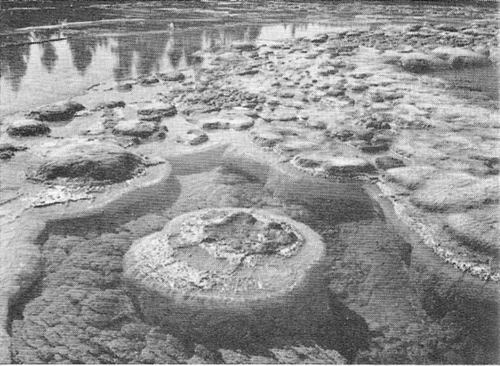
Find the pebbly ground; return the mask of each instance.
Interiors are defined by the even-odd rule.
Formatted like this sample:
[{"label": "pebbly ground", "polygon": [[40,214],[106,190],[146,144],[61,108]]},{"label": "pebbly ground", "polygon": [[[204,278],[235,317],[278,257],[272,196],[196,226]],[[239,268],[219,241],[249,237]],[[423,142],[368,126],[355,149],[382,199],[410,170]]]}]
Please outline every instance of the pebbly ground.
[{"label": "pebbly ground", "polygon": [[[307,39],[259,44],[235,43],[230,49],[212,50],[200,55],[206,61],[201,69],[157,75],[118,84],[100,84],[70,103],[66,102],[6,117],[2,123],[1,149],[2,237],[1,282],[7,284],[0,296],[3,314],[2,359],[23,362],[302,362],[306,359],[322,362],[344,362],[337,350],[350,361],[392,363],[493,363],[497,362],[496,299],[498,288],[498,164],[497,152],[498,98],[469,83],[458,88],[448,76],[472,70],[489,75],[498,68],[498,27],[493,16],[464,25],[424,23],[410,26],[388,25],[373,31],[353,29]],[[337,309],[346,326],[338,330],[337,339],[348,339],[347,343],[329,344],[317,339],[239,351],[179,339],[165,331],[144,323],[120,283],[121,257],[134,238],[153,231],[180,212],[214,206],[264,206],[277,197],[261,196],[263,165],[251,165],[261,155],[276,165],[340,184],[350,184],[356,180],[380,187],[379,194],[392,203],[393,216],[412,233],[403,239],[395,232],[389,235],[385,218],[366,209],[353,212],[351,218],[311,226],[333,243],[331,292]],[[172,195],[162,193],[155,216],[145,216],[145,211],[126,210],[128,219],[92,232],[86,227],[38,236],[50,213],[80,212],[104,201],[104,192],[127,191],[127,187],[141,179],[147,183],[151,170],[167,162],[183,173],[168,186]],[[232,142],[235,146],[225,163],[237,172],[220,172],[207,160],[176,160],[175,156],[200,151]],[[300,204],[291,208],[278,205],[291,216],[306,210]],[[301,219],[314,221],[314,210],[308,209]],[[88,153],[87,145],[104,147]],[[300,199],[305,192],[286,193]],[[245,175],[236,168],[245,161]],[[11,356],[6,350],[12,336]],[[69,142],[78,148],[66,149]]]}]

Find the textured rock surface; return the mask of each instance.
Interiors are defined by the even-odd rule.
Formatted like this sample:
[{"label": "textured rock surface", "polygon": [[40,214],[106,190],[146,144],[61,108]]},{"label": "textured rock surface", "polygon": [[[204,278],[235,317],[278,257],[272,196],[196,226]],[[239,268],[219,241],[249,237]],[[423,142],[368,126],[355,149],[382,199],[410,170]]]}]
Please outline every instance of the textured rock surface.
[{"label": "textured rock surface", "polygon": [[141,170],[143,166],[142,158],[128,151],[113,143],[97,141],[79,141],[77,140],[65,145],[50,149],[46,155],[43,162],[29,175],[33,179],[45,181],[60,178],[77,178],[86,180],[119,182],[131,178]]},{"label": "textured rock surface", "polygon": [[386,172],[388,179],[404,186],[410,189],[414,189],[425,182],[426,178],[436,172],[436,168],[429,166],[409,166],[407,167],[399,167],[390,169]]},{"label": "textured rock surface", "polygon": [[488,65],[490,61],[487,56],[481,54],[467,49],[450,47],[438,47],[432,51],[433,54],[442,59],[447,61],[453,68],[459,68],[479,66],[483,66]]},{"label": "textured rock surface", "polygon": [[82,104],[72,101],[64,101],[41,107],[31,112],[27,115],[31,118],[35,118],[44,121],[53,122],[69,120],[74,116],[76,112],[86,109]]},{"label": "textured rock surface", "polygon": [[447,63],[436,56],[431,55],[422,53],[411,53],[403,56],[400,61],[401,65],[404,70],[416,73],[422,73],[435,70],[444,69],[448,68],[449,66]]},{"label": "textured rock surface", "polygon": [[369,162],[361,158],[357,158],[344,156],[329,156],[325,154],[317,153],[312,154],[298,155],[293,159],[292,163],[299,168],[310,172],[314,174],[325,174],[332,177],[337,176],[353,176],[371,172],[374,168]]},{"label": "textured rock surface", "polygon": [[476,250],[494,254],[497,259],[500,249],[500,241],[498,240],[500,233],[499,217],[497,207],[493,207],[488,209],[475,210],[471,210],[464,213],[453,214],[448,216],[447,221],[449,229],[459,240],[462,244]]},{"label": "textured rock surface", "polygon": [[149,137],[159,130],[158,124],[152,121],[130,120],[125,120],[117,123],[113,128],[113,133],[117,135],[132,136],[143,138]]},{"label": "textured rock surface", "polygon": [[499,196],[499,183],[497,178],[493,178],[479,179],[467,174],[456,173],[443,176],[428,180],[423,187],[416,192],[412,197],[412,202],[419,206],[431,211],[436,210],[440,211],[449,210],[458,210],[480,206],[485,204],[498,202]]},{"label": "textured rock surface", "polygon": [[144,121],[160,121],[162,118],[174,116],[178,112],[175,106],[170,104],[162,103],[158,102],[156,103],[152,103],[138,109],[137,113],[140,119]]},{"label": "textured rock surface", "polygon": [[32,119],[25,119],[21,120],[17,120],[10,124],[7,128],[7,133],[12,136],[34,136],[45,135],[50,133],[50,128],[43,122]]},{"label": "textured rock surface", "polygon": [[[234,143],[238,152],[226,156],[224,169],[174,177],[165,186],[170,191],[146,200],[157,209],[165,196],[183,197],[168,210],[168,218],[204,207],[235,206],[277,208],[276,195],[290,198],[281,208],[326,237],[336,262],[331,269],[331,321],[319,347],[323,350],[340,349],[350,362],[375,363],[498,363],[498,300],[494,290],[500,279],[495,238],[499,227],[496,219],[498,189],[494,183],[499,171],[497,142],[498,118],[498,24],[494,7],[467,4],[463,6],[359,3],[355,8],[344,4],[317,4],[303,13],[301,4],[291,10],[273,3],[266,6],[326,21],[347,9],[347,29],[336,28],[314,39],[299,36],[313,28],[297,30],[296,38],[284,41],[266,41],[235,48],[215,44],[193,54],[186,49],[187,68],[179,61],[183,74],[161,75],[119,83],[125,95],[113,90],[115,83],[102,83],[76,99],[90,109],[77,114],[53,113],[67,123],[50,124],[52,138],[22,138],[28,150],[15,156],[12,146],[0,151],[3,158],[0,177],[0,237],[4,238],[4,228],[25,214],[24,198],[41,185],[24,182],[24,168],[44,157],[39,146],[41,140],[66,142],[76,134],[94,134],[120,143],[142,154],[168,155],[204,149],[190,144],[205,140],[204,133],[187,134],[189,129],[202,127],[196,121],[181,128],[173,118],[163,118],[173,111],[152,111],[137,115],[137,108],[173,103],[187,119],[233,110],[256,123],[247,130],[212,129],[208,145]],[[56,362],[222,362],[231,359],[247,362],[313,362],[316,353],[309,342],[283,343],[282,337],[268,342],[261,352],[183,342],[169,329],[145,324],[119,281],[83,288],[87,284],[113,277],[115,262],[99,249],[105,240],[97,233],[76,240],[87,249],[77,253],[85,264],[65,266],[61,258],[71,255],[61,235],[46,257],[60,258],[60,277],[69,279],[71,290],[89,292],[81,316],[65,316],[81,306],[75,294],[69,303],[62,300],[62,294],[73,292],[55,282],[50,289],[43,278],[34,299],[28,299],[24,320],[23,303],[13,307],[14,362]],[[356,200],[356,188],[340,189],[336,177],[326,174],[327,163],[301,160],[302,169],[322,175],[322,185],[309,185],[316,178],[306,177],[300,183],[289,177],[262,186],[271,169],[251,158],[261,154],[276,162],[276,169],[289,170],[288,164],[318,152],[327,156],[357,157],[376,163],[379,177],[371,176],[392,201],[398,216],[420,237],[410,250],[390,236],[387,227],[360,220],[378,209],[371,201]],[[119,121],[136,119],[168,126],[171,132],[163,141],[113,136],[112,129]],[[2,247],[12,253],[1,257],[0,272],[16,289],[18,269],[32,268],[21,259],[26,252],[16,240]],[[201,162],[196,156],[172,170],[188,172],[199,166],[209,170],[213,161],[203,150]],[[258,193],[275,185],[280,185],[279,193],[257,200]],[[6,355],[6,328],[0,334],[0,360]],[[386,154],[405,162],[406,168],[381,158]],[[244,35],[238,33],[234,39],[254,39],[253,27]],[[23,117],[17,114],[1,122],[5,125]],[[129,239],[138,228],[131,224],[126,231]],[[338,200],[328,196],[337,190],[344,192]],[[101,260],[109,267],[94,274]],[[340,303],[346,304],[352,312],[342,314]],[[125,214],[143,204],[124,206]],[[6,318],[8,297],[1,297]],[[13,139],[2,133],[2,143],[11,143]],[[206,175],[218,183],[206,184]],[[367,346],[368,351],[360,355],[359,348]],[[256,144],[243,148],[252,138]],[[46,210],[40,206],[27,212]],[[179,135],[184,144],[174,143]],[[91,255],[97,249],[101,259]],[[247,176],[237,174],[244,168]]]},{"label": "textured rock surface", "polygon": [[[188,332],[200,339],[237,342],[238,336],[244,333],[246,337],[270,337],[279,331],[291,337],[298,332],[313,332],[324,319],[327,306],[326,297],[317,294],[322,279],[316,277],[324,255],[324,248],[319,236],[305,226],[282,216],[277,216],[262,210],[232,209],[227,208],[197,211],[180,216],[171,221],[164,230],[135,242],[124,258],[124,275],[146,319],[152,323],[164,324],[178,332]],[[306,309],[314,313],[306,323],[296,314]],[[306,299],[316,293],[314,305]],[[200,306],[204,309],[203,314],[199,313]]]}]

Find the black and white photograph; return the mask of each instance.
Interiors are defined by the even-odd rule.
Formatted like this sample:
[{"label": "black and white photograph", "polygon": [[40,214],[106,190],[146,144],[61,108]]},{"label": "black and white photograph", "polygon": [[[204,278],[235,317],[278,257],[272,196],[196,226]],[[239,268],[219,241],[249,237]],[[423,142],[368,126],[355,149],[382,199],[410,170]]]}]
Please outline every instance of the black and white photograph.
[{"label": "black and white photograph", "polygon": [[500,114],[499,110],[500,14],[498,0],[351,0],[0,0],[0,364],[229,364],[500,365],[500,178]]}]

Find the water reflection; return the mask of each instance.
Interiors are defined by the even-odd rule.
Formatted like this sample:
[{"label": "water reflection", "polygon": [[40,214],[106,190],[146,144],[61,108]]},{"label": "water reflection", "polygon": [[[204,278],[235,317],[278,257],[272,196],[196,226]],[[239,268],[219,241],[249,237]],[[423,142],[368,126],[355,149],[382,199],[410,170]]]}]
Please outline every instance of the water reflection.
[{"label": "water reflection", "polygon": [[15,42],[20,44],[19,46],[3,48],[0,53],[0,74],[10,85],[12,91],[17,92],[19,91],[22,79],[26,73],[27,69],[27,65],[30,55],[30,46],[25,43],[30,41],[29,35],[22,35],[17,37],[9,37],[7,43],[13,43]]},{"label": "water reflection", "polygon": [[[39,44],[39,48],[41,52],[40,60],[45,69],[50,74],[54,69],[58,58],[56,49],[52,42],[45,42]],[[45,41],[53,39],[57,39],[61,37],[60,30],[53,30],[52,31],[38,32],[34,32],[30,35],[32,40],[36,40]]]},{"label": "water reflection", "polygon": [[76,94],[90,85],[112,79],[119,81],[169,70],[196,66],[203,61],[197,51],[222,47],[237,41],[253,41],[260,38],[269,39],[270,34],[288,37],[296,33],[294,25],[282,25],[264,26],[259,25],[207,26],[203,27],[187,26],[182,24],[175,24],[175,30],[167,26],[162,29],[146,30],[138,30],[131,26],[122,26],[109,35],[65,34],[65,30],[47,30],[15,35],[0,37],[0,45],[10,44],[10,46],[0,48],[0,115]]},{"label": "water reflection", "polygon": [[[33,32],[29,34],[11,36],[7,41],[4,37],[1,42],[12,46],[2,48],[0,55],[1,79],[10,81],[10,91],[15,93],[19,92],[22,80],[28,70],[30,53],[33,48],[37,48],[40,55],[40,62],[46,73],[52,73],[56,70],[59,58],[58,52],[67,53],[64,49],[69,49],[74,70],[81,76],[85,76],[90,68],[98,68],[102,66],[93,61],[98,48],[104,49],[106,61],[114,63],[112,75],[117,81],[136,76],[146,75],[166,69],[192,66],[198,64],[202,61],[199,56],[192,55],[197,51],[204,49],[225,45],[237,40],[253,41],[260,35],[260,26],[248,26],[209,30],[196,27],[182,31],[174,31],[142,33],[104,37],[95,36],[75,37],[70,37],[66,40],[56,41],[66,37],[60,30],[53,31]],[[2,91],[3,97],[9,92]],[[103,79],[110,78],[106,74]],[[36,64],[30,66],[36,69]],[[29,42],[38,42],[30,45]]]},{"label": "water reflection", "polygon": [[97,43],[95,38],[69,38],[67,42],[69,48],[72,56],[73,64],[77,71],[83,76],[92,62],[93,56],[96,50]]},{"label": "water reflection", "polygon": [[51,73],[54,69],[56,62],[58,58],[56,49],[52,43],[48,42],[40,45],[40,47],[42,50],[42,55],[40,59],[43,66],[44,66],[48,73]]}]

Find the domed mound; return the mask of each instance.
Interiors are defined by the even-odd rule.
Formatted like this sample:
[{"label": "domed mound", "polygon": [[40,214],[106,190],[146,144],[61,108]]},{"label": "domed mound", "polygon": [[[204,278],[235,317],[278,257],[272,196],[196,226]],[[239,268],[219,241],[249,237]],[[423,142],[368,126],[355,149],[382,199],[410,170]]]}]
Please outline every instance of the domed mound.
[{"label": "domed mound", "polygon": [[101,141],[79,141],[77,140],[54,148],[48,151],[45,157],[44,162],[33,171],[28,174],[31,179],[45,181],[60,178],[74,178],[101,182],[106,181],[114,183],[123,181],[134,177],[138,172],[144,168],[144,164],[142,158],[113,143]]},{"label": "domed mound", "polygon": [[288,336],[312,331],[323,323],[328,315],[328,298],[322,274],[325,252],[325,247],[319,235],[305,225],[285,217],[262,210],[237,208],[223,208],[196,211],[176,217],[163,230],[136,241],[124,257],[124,278],[146,319],[152,323],[167,326],[171,331],[182,333],[200,340],[226,342],[243,342],[250,337],[276,336],[279,331]]}]

